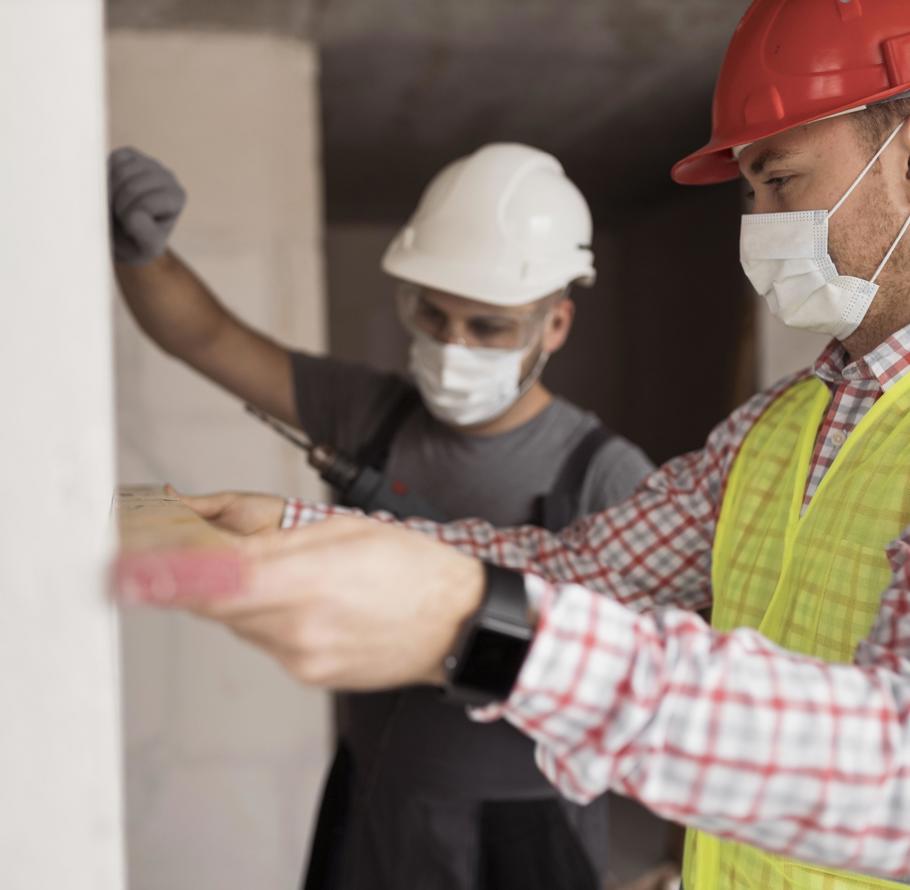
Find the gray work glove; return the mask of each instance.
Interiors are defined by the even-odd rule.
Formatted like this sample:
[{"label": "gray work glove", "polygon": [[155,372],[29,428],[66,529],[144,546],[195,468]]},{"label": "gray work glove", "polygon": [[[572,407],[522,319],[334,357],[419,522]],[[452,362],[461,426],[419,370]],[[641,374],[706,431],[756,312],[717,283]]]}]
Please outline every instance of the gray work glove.
[{"label": "gray work glove", "polygon": [[108,161],[108,179],[114,260],[119,263],[136,266],[146,264],[165,252],[169,237],[186,202],[186,194],[174,175],[156,160],[132,148],[124,147],[111,152]]}]

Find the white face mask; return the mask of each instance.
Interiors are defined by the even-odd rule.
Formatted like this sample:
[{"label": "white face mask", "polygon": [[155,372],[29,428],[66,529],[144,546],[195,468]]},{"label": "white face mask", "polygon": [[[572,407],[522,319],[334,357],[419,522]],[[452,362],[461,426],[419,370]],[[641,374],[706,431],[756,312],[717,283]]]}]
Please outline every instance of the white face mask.
[{"label": "white face mask", "polygon": [[740,250],[742,267],[756,291],[765,298],[772,313],[788,326],[826,334],[842,340],[854,332],[865,316],[878,290],[877,279],[910,226],[909,216],[878,268],[870,280],[840,275],[828,252],[828,223],[867,174],[904,125],[902,121],[830,212],[824,210],[744,215],[742,221]]},{"label": "white face mask", "polygon": [[410,369],[427,408],[438,420],[458,426],[468,426],[489,421],[503,414],[530,388],[540,375],[549,355],[543,352],[534,367],[525,379],[521,379],[522,365],[531,347],[519,350],[494,349],[439,342],[427,335],[417,333],[412,342],[410,356]]}]

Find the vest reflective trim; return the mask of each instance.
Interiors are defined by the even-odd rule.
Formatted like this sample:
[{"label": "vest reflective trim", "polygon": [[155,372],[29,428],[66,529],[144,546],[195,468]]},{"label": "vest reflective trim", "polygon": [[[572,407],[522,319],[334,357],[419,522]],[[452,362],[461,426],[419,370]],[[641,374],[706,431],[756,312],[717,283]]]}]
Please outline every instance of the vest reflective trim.
[{"label": "vest reflective trim", "polygon": [[[881,594],[891,578],[885,549],[910,523],[910,374],[885,393],[852,432],[803,513],[802,504],[817,433],[831,399],[826,385],[814,377],[795,383],[772,404],[748,434],[731,469],[721,509],[712,554],[713,626],[720,630],[751,626],[781,646],[833,662],[850,662],[857,642],[868,634],[878,612]],[[691,831],[687,834],[684,870],[685,890],[852,890],[906,886],[898,882],[817,867],[767,853],[747,845],[724,841],[703,832]]]}]

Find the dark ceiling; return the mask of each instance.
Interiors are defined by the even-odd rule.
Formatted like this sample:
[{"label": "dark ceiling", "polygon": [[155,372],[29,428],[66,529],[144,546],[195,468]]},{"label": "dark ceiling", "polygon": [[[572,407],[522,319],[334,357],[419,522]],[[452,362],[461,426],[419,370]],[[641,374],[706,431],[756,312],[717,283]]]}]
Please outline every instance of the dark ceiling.
[{"label": "dark ceiling", "polygon": [[257,0],[108,0],[109,23],[114,27],[235,29],[265,31],[316,41],[320,47],[326,203],[329,220],[399,219],[408,212],[427,179],[446,162],[490,140],[519,140],[556,153],[602,217],[632,203],[638,204],[670,188],[668,168],[679,156],[701,144],[708,136],[711,86],[725,45],[748,0]]}]

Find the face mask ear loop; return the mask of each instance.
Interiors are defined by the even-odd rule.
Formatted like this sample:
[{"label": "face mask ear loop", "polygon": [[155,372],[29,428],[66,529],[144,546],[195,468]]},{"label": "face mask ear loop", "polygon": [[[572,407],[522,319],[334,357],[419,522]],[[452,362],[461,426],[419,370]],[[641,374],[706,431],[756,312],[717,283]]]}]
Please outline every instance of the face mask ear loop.
[{"label": "face mask ear loop", "polygon": [[514,404],[528,392],[539,379],[551,355],[542,349],[540,354],[532,367],[519,386],[517,395],[512,404]]},{"label": "face mask ear loop", "polygon": [[[542,374],[544,368],[548,362],[551,354],[546,351],[542,347],[540,353],[533,366],[521,381],[519,385],[516,401],[525,395],[538,380]],[[542,342],[544,331],[542,325],[537,341]],[[524,351],[526,356],[534,347],[533,343]]]},{"label": "face mask ear loop", "polygon": [[853,182],[847,191],[829,212],[829,219],[835,214],[860,183],[865,177],[899,133],[906,121],[902,120],[897,126],[884,143],[857,177]]},{"label": "face mask ear loop", "polygon": [[892,255],[904,237],[910,226],[910,216],[908,216],[894,241],[879,266],[870,280],[874,284],[890,259]]}]

